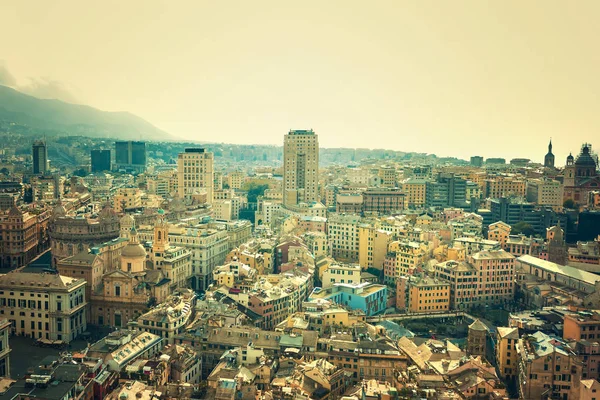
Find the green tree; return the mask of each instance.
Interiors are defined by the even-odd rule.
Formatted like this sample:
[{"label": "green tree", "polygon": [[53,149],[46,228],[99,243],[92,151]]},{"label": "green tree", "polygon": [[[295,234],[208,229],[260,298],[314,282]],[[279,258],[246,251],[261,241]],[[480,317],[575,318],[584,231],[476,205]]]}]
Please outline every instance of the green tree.
[{"label": "green tree", "polygon": [[526,236],[530,236],[535,234],[535,230],[533,228],[529,223],[522,221],[521,221],[516,224],[512,226],[511,233],[512,234],[522,234]]},{"label": "green tree", "polygon": [[564,207],[570,209],[574,209],[575,207],[575,203],[573,199],[566,199],[563,204]]},{"label": "green tree", "polygon": [[251,203],[256,203],[259,196],[263,196],[265,191],[265,190],[269,188],[269,185],[265,184],[259,184],[255,182],[250,182],[245,185],[244,189],[248,192],[248,202]]}]

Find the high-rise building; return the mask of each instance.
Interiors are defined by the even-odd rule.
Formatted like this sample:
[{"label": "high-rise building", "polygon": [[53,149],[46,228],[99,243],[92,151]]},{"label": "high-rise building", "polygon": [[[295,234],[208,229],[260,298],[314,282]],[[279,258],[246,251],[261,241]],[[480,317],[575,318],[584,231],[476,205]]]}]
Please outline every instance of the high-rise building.
[{"label": "high-rise building", "polygon": [[91,173],[99,172],[110,171],[111,167],[111,154],[110,150],[91,150]]},{"label": "high-rise building", "polygon": [[313,130],[292,130],[284,136],[284,147],[283,205],[287,206],[292,206],[302,202],[315,202],[319,200],[318,183],[319,152],[318,137]]},{"label": "high-rise building", "polygon": [[451,173],[439,173],[435,181],[428,181],[426,184],[426,207],[465,207],[466,203],[466,181],[463,179]]},{"label": "high-rise building", "polygon": [[48,161],[46,141],[38,140],[34,142],[32,147],[33,167],[33,174],[43,174],[47,172],[48,166]]},{"label": "high-rise building", "polygon": [[139,172],[145,171],[146,165],[146,146],[145,142],[137,141],[117,141],[115,144],[115,163],[117,168],[120,169],[131,170]]},{"label": "high-rise building", "polygon": [[206,193],[206,203],[213,203],[214,194],[214,153],[206,152],[204,148],[186,148],[184,152],[178,155],[178,167],[177,171],[178,181],[178,190],[180,198],[190,198],[195,194]]},{"label": "high-rise building", "polygon": [[470,162],[471,166],[480,167],[484,166],[483,165],[483,162],[484,160],[482,156],[473,156],[470,158]]}]

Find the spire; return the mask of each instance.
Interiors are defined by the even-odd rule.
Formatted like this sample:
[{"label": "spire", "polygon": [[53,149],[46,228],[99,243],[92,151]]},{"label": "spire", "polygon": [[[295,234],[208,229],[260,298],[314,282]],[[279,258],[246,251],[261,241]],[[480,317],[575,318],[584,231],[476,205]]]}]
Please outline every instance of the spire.
[{"label": "spire", "polygon": [[552,140],[550,137],[550,141],[548,147],[548,152],[551,153],[552,153]]}]

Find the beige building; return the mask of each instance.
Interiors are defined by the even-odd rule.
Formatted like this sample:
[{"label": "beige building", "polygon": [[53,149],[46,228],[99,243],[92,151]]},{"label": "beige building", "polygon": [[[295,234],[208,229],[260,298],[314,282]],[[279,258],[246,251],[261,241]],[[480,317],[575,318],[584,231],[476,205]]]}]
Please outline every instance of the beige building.
[{"label": "beige building", "polygon": [[60,340],[67,343],[86,331],[86,306],[85,291],[86,281],[47,272],[42,272],[32,267],[24,267],[0,276],[0,318],[7,318],[11,324],[11,334],[49,340]]},{"label": "beige building", "polygon": [[170,293],[170,282],[161,271],[146,269],[146,252],[143,246],[139,243],[137,232],[132,228],[128,243],[121,252],[118,269],[107,270],[101,277],[101,284],[95,287],[91,294],[91,320],[94,324],[121,327],[125,327],[129,322],[145,312],[151,305],[164,301]]},{"label": "beige building", "polygon": [[488,240],[492,240],[498,242],[503,249],[506,249],[507,242],[509,238],[511,231],[511,226],[501,221],[499,221],[489,225],[488,230]]},{"label": "beige building", "polygon": [[361,224],[358,229],[359,239],[359,265],[364,269],[372,267],[383,271],[385,259],[388,252],[388,245],[390,242],[392,237],[391,233],[368,224]]},{"label": "beige building", "polygon": [[389,166],[383,166],[378,169],[378,176],[381,182],[381,186],[391,188],[396,187],[397,175],[396,168]]},{"label": "beige building", "polygon": [[191,318],[196,301],[196,296],[192,290],[183,290],[182,292],[168,297],[166,300],[139,317],[136,321],[129,324],[139,331],[152,333],[162,338],[164,344],[174,344],[175,336],[183,332],[185,327]]},{"label": "beige building", "polygon": [[519,329],[515,327],[497,327],[496,359],[499,372],[501,377],[506,380],[511,380],[516,378],[519,372],[518,369],[517,353],[516,349],[519,338]]},{"label": "beige building", "polygon": [[[190,288],[202,291],[207,289],[212,280],[212,272],[215,267],[224,263],[230,248],[229,243],[228,227],[223,223],[217,223],[211,226],[205,225],[194,227],[177,226],[169,225],[168,238],[170,244],[187,249],[191,254]],[[140,241],[145,242],[154,240],[154,231],[145,229],[140,231]],[[248,225],[243,223],[236,229],[235,222],[232,222],[232,230],[240,229],[241,231],[237,233],[243,238],[248,231]]]},{"label": "beige building", "polygon": [[170,285],[172,290],[189,287],[192,274],[191,252],[184,247],[174,246],[170,246],[169,235],[169,226],[163,214],[160,214],[154,227],[154,235],[152,243],[152,250],[150,255],[150,259],[153,264],[153,269],[164,273],[165,277],[170,280]]},{"label": "beige building", "polygon": [[435,265],[435,276],[449,282],[451,286],[451,309],[468,309],[474,306],[501,304],[514,300],[515,257],[503,250],[484,250],[467,257],[467,261],[447,261]]},{"label": "beige building", "polygon": [[426,313],[448,311],[450,304],[450,285],[448,282],[427,277],[404,277],[397,280],[397,295],[396,308],[413,313]]},{"label": "beige building", "polygon": [[14,206],[5,211],[0,211],[0,267],[5,268],[12,269],[20,267],[28,263],[44,250],[48,248],[48,228],[50,216],[50,210],[44,210],[38,213],[20,209]]},{"label": "beige building", "polygon": [[343,265],[335,264],[331,265],[324,271],[322,281],[322,287],[327,288],[331,287],[338,283],[353,284],[357,284],[361,283],[361,267],[358,265]]},{"label": "beige building", "polygon": [[85,253],[89,252],[92,248],[117,238],[120,236],[120,226],[119,219],[115,211],[107,205],[103,208],[97,216],[89,213],[81,215],[67,214],[65,207],[60,203],[54,210],[49,225],[49,232],[53,266],[57,265],[58,260],[75,255],[81,252]]},{"label": "beige building", "polygon": [[113,199],[113,205],[115,212],[119,213],[123,213],[127,210],[137,209],[143,207],[143,199],[144,193],[140,189],[136,188],[120,188],[114,196]]},{"label": "beige building", "polygon": [[0,318],[0,379],[5,378],[10,378],[10,354],[11,350],[9,344],[10,322],[4,318]]},{"label": "beige building", "polygon": [[526,181],[521,178],[512,176],[498,176],[484,180],[484,197],[497,199],[498,198],[513,196],[525,197],[526,193]]},{"label": "beige building", "polygon": [[540,332],[530,335],[526,335],[519,340],[516,347],[518,367],[518,381],[519,399],[542,399],[546,398],[569,399],[578,399],[581,386],[582,370],[582,362],[579,358],[564,342]]},{"label": "beige building", "polygon": [[358,225],[360,221],[360,217],[356,215],[339,214],[335,213],[329,215],[328,222],[328,234],[331,245],[332,256],[337,260],[344,262],[359,262],[359,242]]},{"label": "beige building", "polygon": [[533,202],[540,205],[545,205],[553,207],[556,210],[562,209],[563,205],[563,186],[559,181],[550,179],[532,179],[527,182],[527,201]]},{"label": "beige building", "polygon": [[426,196],[426,180],[422,179],[416,179],[413,178],[406,180],[401,184],[402,190],[405,196],[405,206],[409,208],[417,208],[425,206]]},{"label": "beige building", "polygon": [[214,181],[214,157],[213,153],[207,152],[202,148],[187,148],[184,152],[178,155],[178,193],[180,198],[190,198],[195,194],[203,192],[206,193],[206,203],[213,203]]},{"label": "beige building", "polygon": [[313,130],[292,130],[284,137],[283,186],[283,202],[284,206],[293,205],[303,202],[309,203],[319,201],[319,192],[318,188],[319,176],[319,152],[318,137]]},{"label": "beige building", "polygon": [[228,174],[228,183],[230,188],[238,190],[242,189],[244,182],[245,178],[245,174],[241,171],[234,171]]}]

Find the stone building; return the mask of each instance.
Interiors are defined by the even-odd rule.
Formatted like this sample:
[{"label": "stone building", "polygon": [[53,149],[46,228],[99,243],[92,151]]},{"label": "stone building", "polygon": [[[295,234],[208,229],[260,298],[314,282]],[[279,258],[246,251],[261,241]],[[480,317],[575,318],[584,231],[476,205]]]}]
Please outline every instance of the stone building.
[{"label": "stone building", "polygon": [[26,210],[14,206],[5,212],[0,211],[0,268],[7,268],[14,269],[27,264],[48,248],[49,243],[48,234],[48,222],[50,218],[50,212],[43,209],[34,209]]},{"label": "stone building", "polygon": [[466,351],[467,355],[478,356],[485,356],[486,352],[486,343],[488,332],[488,328],[480,320],[476,319],[468,328],[467,347]]},{"label": "stone building", "polygon": [[68,214],[61,203],[54,210],[50,221],[49,228],[50,242],[53,256],[52,265],[56,266],[59,259],[75,255],[81,252],[87,253],[92,248],[119,237],[120,230],[118,217],[114,210],[107,205],[96,215],[91,213],[83,214]]}]

